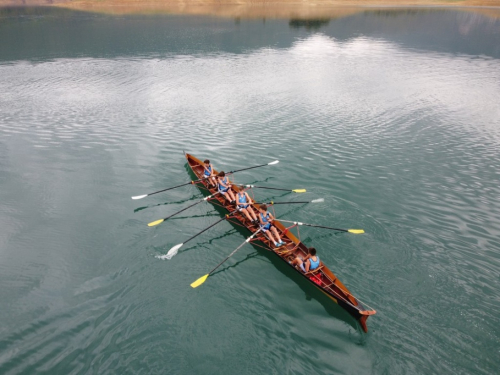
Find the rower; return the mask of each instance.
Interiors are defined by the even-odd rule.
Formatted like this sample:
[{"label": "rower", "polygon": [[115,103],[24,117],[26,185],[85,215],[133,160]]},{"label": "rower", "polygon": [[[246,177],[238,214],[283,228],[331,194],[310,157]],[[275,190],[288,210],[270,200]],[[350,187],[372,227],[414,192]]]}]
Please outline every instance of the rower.
[{"label": "rower", "polygon": [[204,160],[204,178],[208,179],[210,183],[211,184],[215,187],[217,183],[214,172],[214,169],[212,165],[208,159]]},{"label": "rower", "polygon": [[218,189],[219,193],[223,195],[230,203],[234,203],[235,201],[235,197],[232,191],[231,186],[229,179],[225,176],[225,172],[221,171],[218,175]]},{"label": "rower", "polygon": [[278,232],[276,228],[272,223],[274,217],[267,211],[267,207],[265,204],[261,204],[259,208],[259,219],[261,231],[267,234],[274,243],[277,248],[285,244],[281,239]]},{"label": "rower", "polygon": [[258,221],[257,217],[251,205],[252,201],[248,194],[242,189],[236,194],[237,208],[238,210],[244,214],[247,218],[247,219],[253,223],[257,223]]},{"label": "rower", "polygon": [[300,256],[296,257],[290,264],[294,266],[299,265],[301,269],[304,273],[317,269],[319,267],[320,263],[319,257],[316,254],[316,250],[313,246],[312,247],[308,248],[309,255],[308,253],[304,259]]}]

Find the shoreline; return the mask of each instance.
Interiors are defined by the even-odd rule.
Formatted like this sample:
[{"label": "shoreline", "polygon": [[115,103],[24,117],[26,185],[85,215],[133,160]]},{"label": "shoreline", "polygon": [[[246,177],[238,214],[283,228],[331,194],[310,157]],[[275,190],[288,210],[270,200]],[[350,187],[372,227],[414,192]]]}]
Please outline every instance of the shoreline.
[{"label": "shoreline", "polygon": [[34,7],[38,6],[62,8],[77,11],[115,15],[131,15],[135,14],[148,15],[161,14],[213,16],[227,18],[310,19],[330,19],[341,18],[360,13],[380,10],[390,12],[401,12],[405,10],[432,11],[444,9],[476,13],[496,19],[500,18],[500,0],[459,0],[455,1],[427,0],[400,1],[396,0],[312,0],[307,2],[294,0],[203,0],[188,1],[184,0],[85,0],[0,0],[0,8],[11,7]]}]

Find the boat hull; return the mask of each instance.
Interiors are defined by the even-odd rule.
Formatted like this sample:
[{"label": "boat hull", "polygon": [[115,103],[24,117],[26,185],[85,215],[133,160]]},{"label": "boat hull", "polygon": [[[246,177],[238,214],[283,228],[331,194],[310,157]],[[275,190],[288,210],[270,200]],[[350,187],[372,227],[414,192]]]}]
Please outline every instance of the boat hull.
[{"label": "boat hull", "polygon": [[[287,228],[277,220],[272,223],[277,229],[286,244],[278,249],[274,249],[274,244],[260,231],[255,237],[255,241],[259,241],[265,248],[273,253],[286,264],[315,287],[319,289],[332,300],[343,308],[360,323],[360,325],[364,332],[368,331],[366,321],[369,316],[376,314],[375,310],[367,310],[349,291],[337,278],[323,262],[320,262],[321,269],[314,274],[307,275],[290,264],[289,260],[298,255],[305,256],[308,252],[307,247],[294,235],[290,231],[291,227]],[[185,154],[186,159],[189,167],[192,172],[198,179],[202,179],[204,170],[202,161],[189,154]],[[258,226],[253,224],[240,212],[236,212],[230,217],[235,219],[239,225],[245,228],[253,234],[258,230]],[[219,194],[217,194],[209,201],[217,206],[219,206],[229,212],[233,212],[235,208],[234,204],[230,204],[226,199]],[[195,183],[201,190],[209,194],[213,194],[217,192],[216,188],[210,186],[207,180],[203,180]],[[251,205],[257,213],[259,204],[255,203]],[[233,185],[232,189],[237,192],[239,188]]]}]

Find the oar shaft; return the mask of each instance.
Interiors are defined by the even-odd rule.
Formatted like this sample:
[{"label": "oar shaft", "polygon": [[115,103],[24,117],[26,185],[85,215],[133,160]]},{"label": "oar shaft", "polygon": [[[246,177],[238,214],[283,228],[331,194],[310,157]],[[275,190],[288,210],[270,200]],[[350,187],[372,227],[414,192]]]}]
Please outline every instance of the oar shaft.
[{"label": "oar shaft", "polygon": [[202,179],[198,180],[197,180],[186,183],[172,187],[158,191],[151,193],[147,194],[148,196],[151,195],[166,191],[174,189],[180,187],[195,183],[201,181]]},{"label": "oar shaft", "polygon": [[215,193],[215,194],[209,196],[181,210],[163,219],[164,221],[192,207],[207,200],[211,198],[217,194],[219,193]]},{"label": "oar shaft", "polygon": [[231,215],[237,211],[236,209],[228,214],[223,218],[214,223],[200,232],[194,235],[182,243],[184,244],[198,236],[219,223],[225,220]]},{"label": "oar shaft", "polygon": [[263,187],[251,185],[245,185],[245,186],[250,188],[265,189],[271,190],[288,191],[293,191],[290,189],[275,188],[269,187]]},{"label": "oar shaft", "polygon": [[258,166],[249,167],[241,169],[228,172],[226,173],[229,174],[235,173],[241,171],[248,170],[261,167],[269,165],[269,163],[265,163],[267,164],[258,165]]},{"label": "oar shaft", "polygon": [[283,204],[302,204],[311,203],[311,201],[289,202],[276,202],[270,201],[272,202],[257,203],[260,204],[272,205]]},{"label": "oar shaft", "polygon": [[279,219],[277,219],[281,222],[291,223],[296,224],[300,226],[304,226],[315,227],[319,228],[335,230],[344,232],[348,232],[348,230],[344,229],[330,227],[318,225],[309,224],[300,222],[291,221]]},{"label": "oar shaft", "polygon": [[319,228],[335,230],[344,232],[348,232],[348,230],[344,229],[330,227],[317,225],[307,224],[306,224],[303,223],[298,225],[302,225],[311,227],[315,227]]},{"label": "oar shaft", "polygon": [[202,200],[200,201],[199,201],[175,213],[170,215],[163,219],[165,221],[170,218],[172,218],[172,217],[177,215],[182,212],[200,203],[204,201]]},{"label": "oar shaft", "polygon": [[217,269],[226,261],[232,256],[241,248],[247,243],[260,231],[261,231],[261,228],[260,228],[255,232],[248,238],[239,246],[232,252],[221,262],[212,270],[210,271],[208,275],[210,275]]}]

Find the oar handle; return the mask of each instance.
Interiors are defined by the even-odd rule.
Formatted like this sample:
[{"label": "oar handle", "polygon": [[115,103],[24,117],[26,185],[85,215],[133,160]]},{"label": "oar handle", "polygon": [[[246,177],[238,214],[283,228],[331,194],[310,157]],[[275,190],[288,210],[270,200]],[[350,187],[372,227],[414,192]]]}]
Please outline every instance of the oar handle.
[{"label": "oar handle", "polygon": [[200,232],[191,237],[182,243],[184,244],[211,228],[216,225],[222,221],[226,220],[229,216],[236,212],[238,210],[234,210],[221,219],[211,225]]}]

